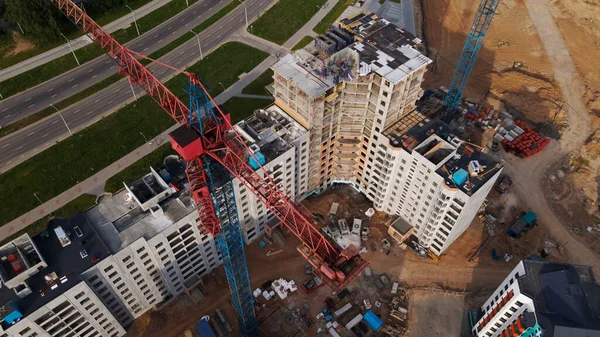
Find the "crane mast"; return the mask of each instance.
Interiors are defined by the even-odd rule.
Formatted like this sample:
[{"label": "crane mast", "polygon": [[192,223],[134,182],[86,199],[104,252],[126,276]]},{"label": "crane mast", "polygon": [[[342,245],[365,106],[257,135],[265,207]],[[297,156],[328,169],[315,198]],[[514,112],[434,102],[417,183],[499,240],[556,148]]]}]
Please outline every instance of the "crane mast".
[{"label": "crane mast", "polygon": [[143,56],[122,46],[70,0],[47,0],[52,3],[77,25],[120,66],[121,72],[129,76],[131,81],[142,87],[152,99],[181,126],[169,135],[172,146],[186,162],[186,172],[190,185],[190,191],[200,217],[200,231],[214,237],[220,250],[241,332],[245,336],[258,336],[258,330],[235,201],[232,179],[236,178],[266,206],[302,243],[297,249],[313,266],[324,282],[334,291],[341,290],[369,264],[360,256],[357,248],[353,246],[343,249],[329,240],[314,226],[317,222],[311,213],[289,201],[262,165],[256,171],[249,166],[249,160],[252,156],[256,163],[260,162],[231,123],[229,115],[224,113],[214,101],[197,75],[178,70],[191,78],[188,93],[190,97],[189,107],[183,103],[145,67],[133,55]]},{"label": "crane mast", "polygon": [[452,113],[459,105],[468,81],[484,41],[486,35],[500,1],[501,0],[481,0],[479,7],[474,20],[472,24],[455,71],[449,88],[444,100],[441,116],[442,119],[447,122],[453,117]]}]

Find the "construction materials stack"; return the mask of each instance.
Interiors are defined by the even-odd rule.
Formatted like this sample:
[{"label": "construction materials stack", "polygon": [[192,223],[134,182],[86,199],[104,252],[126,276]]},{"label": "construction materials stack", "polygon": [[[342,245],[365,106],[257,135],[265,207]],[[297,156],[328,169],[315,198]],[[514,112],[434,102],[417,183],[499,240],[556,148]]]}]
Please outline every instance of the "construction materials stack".
[{"label": "construction materials stack", "polygon": [[516,120],[514,129],[504,135],[504,137],[501,142],[505,149],[523,157],[529,157],[543,150],[550,142],[549,138],[541,136],[536,132],[519,120]]}]

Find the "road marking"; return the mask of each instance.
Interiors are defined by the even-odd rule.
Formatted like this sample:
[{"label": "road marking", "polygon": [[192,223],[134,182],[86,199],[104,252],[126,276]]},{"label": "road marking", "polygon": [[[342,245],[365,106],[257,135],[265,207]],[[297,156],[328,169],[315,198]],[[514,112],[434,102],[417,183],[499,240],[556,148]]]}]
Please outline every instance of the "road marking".
[{"label": "road marking", "polygon": [[28,106],[28,108],[31,108],[35,106],[35,104],[31,104],[33,105]]},{"label": "road marking", "polygon": [[218,38],[216,39],[220,39],[222,36],[222,35],[220,35],[216,37]]},{"label": "road marking", "polygon": [[24,157],[24,154],[23,154],[19,157],[22,158]]},{"label": "road marking", "polygon": [[97,101],[96,99],[94,103],[98,103],[100,100],[101,99],[97,99]]},{"label": "road marking", "polygon": [[81,109],[78,109],[72,113],[75,114],[79,112],[80,110]]},{"label": "road marking", "polygon": [[114,92],[116,93],[120,91],[120,87],[118,90],[117,88]]},{"label": "road marking", "polygon": [[144,42],[140,43],[139,47],[141,47],[145,44],[143,43]]},{"label": "road marking", "polygon": [[214,8],[210,7],[212,8],[209,8],[209,12],[210,11]]},{"label": "road marking", "polygon": [[183,19],[179,21],[181,22],[179,23],[183,23],[185,20],[185,19]]},{"label": "road marking", "polygon": [[45,138],[48,134],[45,134],[41,136],[41,138]]},{"label": "road marking", "polygon": [[92,112],[93,111],[88,111],[90,112],[86,113],[86,116],[90,115]]},{"label": "road marking", "polygon": [[112,63],[112,60],[108,60],[108,61],[104,63],[106,64]]},{"label": "road marking", "polygon": [[33,97],[30,97],[24,101],[27,102],[31,100],[32,98]]},{"label": "road marking", "polygon": [[168,30],[171,30],[172,28],[173,27],[168,27]]},{"label": "road marking", "polygon": [[90,73],[94,71],[93,67],[92,69],[91,69],[86,73]]},{"label": "road marking", "polygon": [[175,31],[174,31],[170,34],[173,35],[177,32]]},{"label": "road marking", "polygon": [[77,84],[76,84],[71,87],[74,88],[78,86]]},{"label": "road marking", "polygon": [[[193,14],[194,15],[198,12],[194,11]],[[204,7],[208,6],[206,5],[208,4],[204,4]]]},{"label": "road marking", "polygon": [[[3,118],[6,119],[12,116],[11,115],[11,114],[8,115]],[[7,109],[3,110],[4,111]]]},{"label": "road marking", "polygon": [[181,62],[181,60],[179,60],[179,61],[175,63],[175,65],[179,65]]},{"label": "road marking", "polygon": [[46,91],[49,92],[50,92],[54,89],[52,88],[48,90]]},{"label": "road marking", "polygon": [[181,52],[180,55],[181,55],[185,54],[185,50]]},{"label": "road marking", "polygon": [[144,48],[143,50],[144,52],[148,50],[148,46],[147,48]]},{"label": "road marking", "polygon": [[98,77],[97,76],[97,75],[93,75],[92,78]]},{"label": "road marking", "polygon": [[53,98],[58,95],[56,94],[54,94],[50,97]]},{"label": "road marking", "polygon": [[57,120],[53,121],[51,124],[53,125],[57,123],[59,121]]},{"label": "road marking", "polygon": [[36,133],[35,132],[35,131],[30,133],[26,136],[31,136]]},{"label": "road marking", "polygon": [[6,108],[1,111],[2,112],[7,111],[9,109],[7,108]]},{"label": "road marking", "polygon": [[23,148],[23,145],[19,146],[16,150],[19,150]]},{"label": "road marking", "polygon": [[157,38],[158,36],[158,34],[156,34],[156,36],[155,34],[153,38]]},{"label": "road marking", "polygon": [[189,22],[186,22],[184,26],[187,27],[189,24]]},{"label": "road marking", "polygon": [[10,144],[6,144],[1,147],[3,148],[8,147]]},{"label": "road marking", "polygon": [[38,149],[36,147],[33,151],[33,152],[37,152]]},{"label": "road marking", "polygon": [[109,69],[113,69],[115,66],[114,65],[109,68]]},{"label": "road marking", "polygon": [[241,19],[237,22],[241,22],[245,19],[241,18],[239,18]]},{"label": "road marking", "polygon": [[72,79],[68,80],[68,83],[72,82],[74,79],[73,77]]},{"label": "road marking", "polygon": [[113,100],[111,100],[107,103],[109,104],[113,102]]},{"label": "road marking", "polygon": [[158,42],[160,43],[162,40],[161,38]]}]

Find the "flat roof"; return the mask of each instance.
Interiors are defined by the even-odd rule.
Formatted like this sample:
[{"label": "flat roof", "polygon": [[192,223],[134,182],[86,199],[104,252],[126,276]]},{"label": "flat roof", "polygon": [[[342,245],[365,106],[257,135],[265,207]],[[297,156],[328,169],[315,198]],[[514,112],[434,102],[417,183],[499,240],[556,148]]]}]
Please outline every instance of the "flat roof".
[{"label": "flat roof", "polygon": [[[0,292],[0,305],[4,305],[11,301],[15,303],[20,312],[25,316],[30,314],[59,296],[77,284],[82,281],[80,274],[111,254],[82,212],[79,213],[67,219],[52,219],[47,227],[48,236],[44,238],[42,234],[32,237],[32,241],[39,251],[48,266],[29,278],[24,282],[31,288],[32,293],[23,298],[18,297],[12,289],[3,288]],[[60,225],[68,235],[71,241],[69,245],[62,247],[54,231]],[[45,276],[55,272],[58,279],[49,283],[45,281]],[[83,237],[78,237],[73,229],[77,225],[83,233]],[[87,252],[87,257],[82,258],[80,253],[84,248]],[[98,261],[92,263],[92,257],[96,257]]]},{"label": "flat roof", "polygon": [[533,300],[538,321],[548,336],[596,336],[600,330],[600,287],[590,266],[523,260],[526,274],[519,277],[518,281],[521,291]]},{"label": "flat roof", "polygon": [[396,231],[404,235],[404,234],[408,233],[408,232],[413,226],[406,222],[402,217],[398,217],[391,225]]}]

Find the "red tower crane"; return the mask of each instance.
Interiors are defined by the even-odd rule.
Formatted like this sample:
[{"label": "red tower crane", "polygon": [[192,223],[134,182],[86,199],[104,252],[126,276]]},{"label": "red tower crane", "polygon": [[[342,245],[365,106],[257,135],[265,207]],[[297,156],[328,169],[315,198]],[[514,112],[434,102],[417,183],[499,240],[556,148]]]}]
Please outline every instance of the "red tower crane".
[{"label": "red tower crane", "polygon": [[118,64],[122,72],[129,76],[130,80],[143,88],[151,98],[165,110],[180,126],[176,131],[179,141],[171,137],[171,141],[174,148],[186,162],[186,171],[190,184],[190,190],[200,216],[201,230],[216,237],[220,234],[221,227],[213,205],[201,156],[208,156],[223,166],[260,200],[302,243],[297,249],[313,266],[326,284],[336,291],[341,290],[369,264],[360,256],[357,248],[353,246],[343,249],[336,244],[331,242],[314,226],[317,222],[311,213],[289,201],[263,167],[258,167],[264,174],[264,178],[248,165],[249,157],[253,157],[256,163],[260,162],[254,155],[240,135],[232,125],[228,114],[224,114],[195,75],[181,71],[190,77],[192,83],[201,87],[218,113],[214,118],[202,118],[195,114],[190,114],[189,108],[183,103],[162,83],[134,57],[135,53],[121,45],[74,3],[70,0],[49,0],[83,31]]}]

